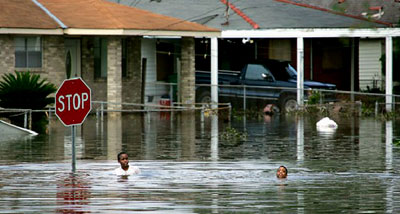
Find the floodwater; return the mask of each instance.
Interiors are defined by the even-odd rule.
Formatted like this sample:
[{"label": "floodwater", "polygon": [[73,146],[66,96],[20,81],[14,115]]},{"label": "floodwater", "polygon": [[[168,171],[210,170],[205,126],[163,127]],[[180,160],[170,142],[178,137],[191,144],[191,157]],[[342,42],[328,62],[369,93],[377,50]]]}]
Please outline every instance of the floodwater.
[{"label": "floodwater", "polygon": [[[286,116],[272,116],[259,121],[240,119],[227,122],[212,116],[201,119],[199,115],[186,114],[153,113],[142,116],[138,115],[108,116],[102,120],[93,115],[88,117],[83,126],[78,127],[76,142],[77,168],[76,173],[71,173],[71,129],[64,127],[53,115],[47,134],[28,139],[0,141],[0,213],[214,213],[400,213],[400,149],[392,143],[398,140],[400,133],[399,123],[395,121],[383,121],[370,118],[333,118],[338,124],[338,130],[318,131],[314,124],[322,118]],[[119,166],[115,158],[120,150],[128,151],[131,164],[139,167],[143,173],[124,178],[113,175],[113,170]],[[247,134],[247,140],[227,140],[222,138],[222,133],[230,127]],[[287,179],[277,179],[275,173],[280,164],[288,167],[289,175]]]}]

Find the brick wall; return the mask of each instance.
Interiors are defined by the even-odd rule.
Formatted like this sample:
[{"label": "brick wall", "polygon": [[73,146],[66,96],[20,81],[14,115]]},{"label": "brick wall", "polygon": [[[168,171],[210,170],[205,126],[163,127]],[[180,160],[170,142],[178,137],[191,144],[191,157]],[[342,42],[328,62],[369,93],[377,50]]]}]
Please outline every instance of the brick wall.
[{"label": "brick wall", "polygon": [[[95,79],[94,74],[94,61],[93,38],[92,36],[81,37],[81,73],[82,79],[88,84],[92,91],[92,100],[97,101],[141,103],[142,72],[141,69],[141,37],[131,37],[128,41],[128,71],[127,76],[122,79],[121,70],[121,39],[118,37],[108,37],[108,78],[99,78]],[[18,69],[19,71],[28,70],[41,75],[41,77],[46,78],[58,87],[66,77],[65,64],[65,50],[64,37],[60,36],[42,36],[42,68],[26,69]],[[4,73],[11,73],[15,71],[14,35],[0,35],[0,75]],[[96,104],[92,107],[96,108]]]},{"label": "brick wall", "polygon": [[181,61],[180,82],[179,94],[181,102],[185,104],[195,104],[195,53],[194,38],[190,37],[182,37]]},{"label": "brick wall", "polygon": [[15,60],[14,49],[14,41],[12,36],[8,35],[1,35],[0,38],[0,75],[6,73],[10,73],[14,71],[14,64]]},{"label": "brick wall", "polygon": [[54,83],[57,87],[61,84],[66,77],[65,58],[65,53],[64,38],[60,36],[47,36],[42,38],[42,43],[43,47],[42,52],[42,70],[40,73],[41,76],[47,78],[50,82]]},{"label": "brick wall", "polygon": [[33,73],[39,74],[43,78],[47,78],[51,82],[57,86],[61,84],[65,77],[65,59],[64,42],[64,38],[60,36],[42,36],[42,68],[15,68],[15,60],[14,35],[0,35],[0,75],[6,73],[12,73],[16,70],[21,71],[29,71]]},{"label": "brick wall", "polygon": [[[112,37],[108,37],[107,68],[107,101],[113,103],[122,103],[122,77],[121,60],[122,56],[121,43],[121,39]],[[121,105],[117,105],[113,104],[114,105],[107,105],[107,109],[110,110],[117,109],[121,109]]]},{"label": "brick wall", "polygon": [[142,82],[141,59],[141,37],[131,37],[127,43],[128,62],[127,71],[127,77],[123,78],[123,86],[122,90],[123,98],[123,102],[134,103],[141,103]]}]

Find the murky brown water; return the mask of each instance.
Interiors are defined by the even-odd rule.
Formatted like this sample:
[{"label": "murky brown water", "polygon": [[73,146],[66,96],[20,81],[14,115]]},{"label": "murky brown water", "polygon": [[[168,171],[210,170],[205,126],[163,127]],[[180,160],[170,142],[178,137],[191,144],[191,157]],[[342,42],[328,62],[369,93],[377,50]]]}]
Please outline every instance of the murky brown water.
[{"label": "murky brown water", "polygon": [[[392,141],[400,137],[400,127],[397,121],[387,122],[363,118],[334,118],[340,127],[334,132],[318,132],[314,124],[321,118],[297,118],[293,116],[267,118],[263,121],[240,120],[229,123],[210,117],[201,122],[199,116],[155,113],[144,116],[126,115],[120,118],[105,118],[103,123],[94,116],[90,116],[79,130],[77,138],[77,173],[71,173],[71,142],[70,129],[63,127],[55,117],[51,121],[48,135],[42,135],[29,140],[0,141],[0,213],[123,213],[133,211],[137,213],[292,213],[400,213],[400,186],[399,147],[393,145]],[[113,176],[113,169],[117,167],[116,154],[122,150],[127,151],[132,165],[140,166],[142,174],[124,179]],[[249,133],[246,141],[227,141],[220,138],[221,134],[228,126]],[[289,178],[282,180],[275,179],[275,172],[279,165],[286,165],[289,170]]]}]

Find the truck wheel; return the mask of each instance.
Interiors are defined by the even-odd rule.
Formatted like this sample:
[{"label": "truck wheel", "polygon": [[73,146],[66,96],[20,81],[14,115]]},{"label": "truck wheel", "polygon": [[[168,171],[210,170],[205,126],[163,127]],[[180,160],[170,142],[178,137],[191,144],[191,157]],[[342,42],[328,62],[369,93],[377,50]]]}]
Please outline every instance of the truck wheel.
[{"label": "truck wheel", "polygon": [[289,112],[293,111],[297,109],[297,100],[295,96],[291,95],[284,97],[281,102],[280,107],[282,112]]},{"label": "truck wheel", "polygon": [[208,91],[204,91],[200,93],[199,94],[199,95],[196,100],[197,100],[197,103],[211,103],[211,93]]}]

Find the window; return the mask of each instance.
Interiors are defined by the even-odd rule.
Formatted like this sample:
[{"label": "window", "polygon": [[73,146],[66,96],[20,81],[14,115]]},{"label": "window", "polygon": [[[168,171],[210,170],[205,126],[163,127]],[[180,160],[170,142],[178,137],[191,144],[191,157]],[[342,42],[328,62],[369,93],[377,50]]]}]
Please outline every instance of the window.
[{"label": "window", "polygon": [[106,78],[107,76],[107,39],[105,38],[101,38],[97,37],[95,38],[94,39],[93,45],[94,51],[94,66],[95,78]]},{"label": "window", "polygon": [[41,38],[39,37],[16,37],[14,41],[15,41],[15,67],[20,68],[38,68],[42,67],[42,57]]},{"label": "window", "polygon": [[246,75],[245,79],[246,78],[248,80],[264,80],[264,78],[262,74],[267,74],[271,76],[270,72],[262,65],[258,64],[249,64],[247,68]]}]

